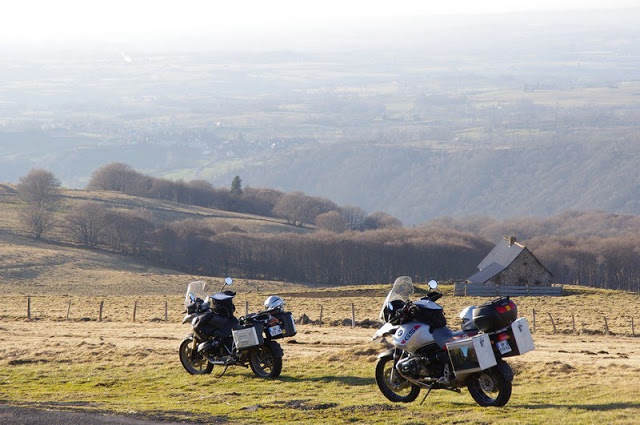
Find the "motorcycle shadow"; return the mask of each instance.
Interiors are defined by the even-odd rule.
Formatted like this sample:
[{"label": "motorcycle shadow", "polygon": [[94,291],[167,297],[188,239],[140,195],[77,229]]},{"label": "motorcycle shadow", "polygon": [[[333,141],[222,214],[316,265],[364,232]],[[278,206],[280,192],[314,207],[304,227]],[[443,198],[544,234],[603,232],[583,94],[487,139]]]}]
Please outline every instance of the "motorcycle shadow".
[{"label": "motorcycle shadow", "polygon": [[280,376],[278,380],[285,382],[289,382],[293,383],[300,382],[334,383],[345,384],[351,386],[362,386],[375,385],[375,379],[373,378],[358,377],[352,376],[330,376],[308,377],[302,377]]}]

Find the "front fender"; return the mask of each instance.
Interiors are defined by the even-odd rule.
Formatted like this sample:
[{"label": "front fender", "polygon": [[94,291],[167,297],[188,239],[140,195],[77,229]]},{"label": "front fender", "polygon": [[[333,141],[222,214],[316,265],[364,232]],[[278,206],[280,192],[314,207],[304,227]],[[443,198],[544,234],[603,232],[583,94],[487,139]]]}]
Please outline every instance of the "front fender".
[{"label": "front fender", "polygon": [[393,358],[395,353],[395,348],[391,348],[379,354],[378,354],[377,358],[379,359],[389,357],[389,358]]}]

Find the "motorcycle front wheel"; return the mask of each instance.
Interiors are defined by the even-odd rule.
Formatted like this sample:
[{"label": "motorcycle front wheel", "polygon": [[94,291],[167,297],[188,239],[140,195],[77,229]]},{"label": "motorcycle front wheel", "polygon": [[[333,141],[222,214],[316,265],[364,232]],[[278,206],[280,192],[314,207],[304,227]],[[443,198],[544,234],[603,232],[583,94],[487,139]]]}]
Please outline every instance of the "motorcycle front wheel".
[{"label": "motorcycle front wheel", "polygon": [[375,376],[376,382],[383,395],[389,400],[393,402],[402,402],[406,403],[414,401],[420,393],[420,387],[401,377],[398,372],[394,370],[394,362],[393,357],[383,357],[379,359],[376,367]]},{"label": "motorcycle front wheel", "polygon": [[265,344],[251,350],[249,354],[249,363],[252,370],[255,375],[261,378],[274,379],[278,377],[282,370],[282,358],[276,355],[270,344],[266,343]]},{"label": "motorcycle front wheel", "polygon": [[208,374],[212,372],[213,368],[213,364],[208,361],[205,357],[194,352],[193,347],[193,338],[187,338],[181,342],[179,352],[179,356],[181,363],[186,371],[190,374],[195,375]]},{"label": "motorcycle front wheel", "polygon": [[504,378],[501,373],[494,369],[489,369],[470,376],[467,381],[467,387],[472,397],[480,406],[487,407],[496,407],[503,406],[509,401],[512,391],[512,383]]}]

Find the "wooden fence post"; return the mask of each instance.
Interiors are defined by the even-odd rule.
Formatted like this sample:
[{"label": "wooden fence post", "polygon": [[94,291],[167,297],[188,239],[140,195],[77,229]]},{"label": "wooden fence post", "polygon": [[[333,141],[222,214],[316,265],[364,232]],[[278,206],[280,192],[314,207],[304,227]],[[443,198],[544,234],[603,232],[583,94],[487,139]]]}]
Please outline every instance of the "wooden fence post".
[{"label": "wooden fence post", "polygon": [[533,317],[533,333],[536,333],[536,312],[534,308],[532,313]]},{"label": "wooden fence post", "polygon": [[553,332],[555,335],[556,331],[556,326],[552,316],[551,313],[548,313],[548,315],[551,321],[553,328]]},{"label": "wooden fence post", "polygon": [[99,322],[101,322],[103,318],[103,311],[104,301],[103,299],[100,303],[99,308]]},{"label": "wooden fence post", "polygon": [[249,313],[249,302],[247,301],[245,301],[245,315],[246,317]]},{"label": "wooden fence post", "polygon": [[572,315],[572,325],[573,333],[576,334],[575,320],[575,316],[573,312]]},{"label": "wooden fence post", "polygon": [[134,303],[133,316],[133,322],[137,321],[136,320],[137,304],[137,299]]},{"label": "wooden fence post", "polygon": [[351,305],[352,313],[352,328],[355,328],[356,322],[355,310],[355,306],[353,302]]},{"label": "wooden fence post", "polygon": [[607,318],[605,317],[604,316],[605,330],[605,334],[608,335],[610,334],[608,324]]},{"label": "wooden fence post", "polygon": [[634,319],[635,318],[631,317],[631,324],[632,336],[636,337],[635,332],[634,323]]},{"label": "wooden fence post", "polygon": [[28,297],[27,304],[27,319],[30,320],[31,320],[31,297]]},{"label": "wooden fence post", "polygon": [[165,300],[165,312],[164,319],[166,323],[168,320],[168,301]]},{"label": "wooden fence post", "polygon": [[68,307],[66,315],[66,319],[68,322],[70,314],[70,310],[72,302],[73,301],[69,300]]},{"label": "wooden fence post", "polygon": [[323,305],[320,306],[319,324],[321,326],[322,326],[323,312]]}]

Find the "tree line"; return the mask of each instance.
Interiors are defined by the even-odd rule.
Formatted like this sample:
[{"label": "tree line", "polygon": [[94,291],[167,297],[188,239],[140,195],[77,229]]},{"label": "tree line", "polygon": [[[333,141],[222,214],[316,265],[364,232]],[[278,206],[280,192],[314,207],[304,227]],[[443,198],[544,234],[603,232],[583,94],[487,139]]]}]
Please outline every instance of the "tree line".
[{"label": "tree line", "polygon": [[[430,279],[463,280],[475,272],[477,266],[503,234],[517,235],[553,274],[555,282],[634,291],[640,290],[640,217],[591,211],[583,212],[574,211],[547,218],[526,217],[499,222],[489,217],[445,218],[430,221],[417,228],[405,228],[391,216],[380,214],[366,214],[355,206],[333,209],[334,203],[295,192],[293,206],[281,201],[292,195],[266,189],[256,189],[278,199],[271,207],[275,214],[291,214],[286,220],[293,226],[316,223],[308,233],[248,233],[238,228],[216,231],[197,219],[169,222],[160,220],[147,210],[107,208],[104,203],[89,201],[81,202],[65,213],[62,220],[54,221],[54,213],[59,206],[59,182],[49,171],[33,170],[17,184],[18,194],[26,202],[21,216],[26,227],[37,240],[55,225],[67,239],[85,247],[103,249],[143,258],[160,265],[195,274],[214,275],[232,275],[245,278],[332,284],[357,284],[392,281],[397,275],[409,275],[418,281]],[[242,188],[238,177],[227,192],[228,196],[243,197],[250,191]],[[191,183],[186,187],[199,187]]]},{"label": "tree line", "polygon": [[194,180],[186,182],[182,180],[174,181],[145,175],[122,163],[110,163],[94,171],[87,186],[87,190],[103,190],[116,191],[135,196],[173,201],[179,203],[223,210],[285,219],[289,224],[300,227],[313,224],[323,229],[336,232],[350,230],[368,230],[391,227],[401,227],[402,223],[394,217],[384,212],[367,213],[359,207],[351,206],[340,207],[328,199],[310,196],[298,191],[287,193],[272,189],[255,188],[243,188],[241,178],[237,175],[233,180],[230,188],[216,188],[209,182],[202,180]]}]

